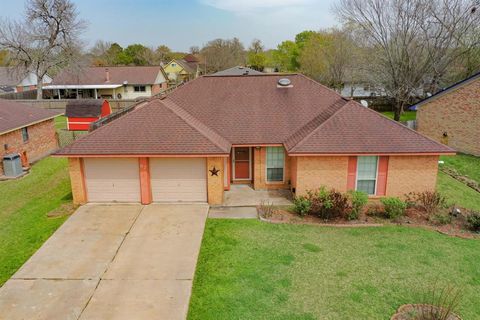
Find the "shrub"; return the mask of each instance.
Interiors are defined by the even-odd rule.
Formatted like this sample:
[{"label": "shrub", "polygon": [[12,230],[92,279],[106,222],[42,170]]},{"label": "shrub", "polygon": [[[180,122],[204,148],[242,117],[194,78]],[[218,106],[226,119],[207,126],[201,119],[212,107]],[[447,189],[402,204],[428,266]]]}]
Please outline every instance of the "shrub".
[{"label": "shrub", "polygon": [[349,190],[351,191],[348,191],[347,196],[350,202],[350,211],[347,217],[350,220],[354,220],[358,219],[360,213],[364,206],[367,204],[368,200],[368,196],[369,195],[364,192],[360,191]]},{"label": "shrub", "polygon": [[301,216],[309,215],[311,207],[311,203],[309,199],[308,199],[304,196],[299,196],[301,197],[296,197],[293,202],[294,204],[294,211]]},{"label": "shrub", "polygon": [[384,205],[385,209],[385,214],[387,218],[391,219],[395,219],[399,217],[404,215],[407,206],[406,202],[405,202],[398,198],[394,197],[387,197],[380,199],[380,200],[383,205]]},{"label": "shrub", "polygon": [[316,190],[309,190],[303,200],[298,200],[306,203],[309,202],[310,206],[308,213],[313,214],[317,216],[322,219],[327,220],[345,217],[349,209],[349,202],[347,196],[341,193],[334,190],[327,190],[324,186]]},{"label": "shrub", "polygon": [[450,214],[446,213],[436,213],[431,216],[431,220],[438,224],[443,225],[450,224],[452,221],[452,217]]},{"label": "shrub", "polygon": [[472,231],[480,232],[480,212],[471,212],[467,217],[467,222],[469,229],[474,230]]},{"label": "shrub", "polygon": [[436,191],[425,191],[423,192],[413,192],[406,195],[407,201],[408,206],[418,206],[422,208],[429,215],[436,213],[441,209],[447,208],[447,201],[445,197],[440,193]]},{"label": "shrub", "polygon": [[422,309],[418,318],[421,320],[439,320],[460,319],[454,315],[460,304],[461,298],[461,291],[457,288],[455,286],[449,285],[441,287],[435,285],[426,295],[424,299],[424,306]]},{"label": "shrub", "polygon": [[262,217],[269,218],[274,214],[276,210],[273,204],[273,202],[271,203],[267,201],[263,200],[262,200],[259,207],[259,210]]}]

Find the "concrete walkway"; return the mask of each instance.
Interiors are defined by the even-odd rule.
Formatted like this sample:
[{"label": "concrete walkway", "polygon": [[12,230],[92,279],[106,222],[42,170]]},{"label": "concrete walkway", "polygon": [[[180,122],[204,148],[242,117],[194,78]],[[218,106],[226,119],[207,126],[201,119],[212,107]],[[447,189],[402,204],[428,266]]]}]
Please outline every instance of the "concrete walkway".
[{"label": "concrete walkway", "polygon": [[101,319],[186,319],[194,273],[209,205],[178,205],[87,205],[80,208],[65,223],[22,267],[0,290],[0,319],[72,320]]},{"label": "concrete walkway", "polygon": [[225,191],[224,196],[224,201],[223,206],[238,207],[242,207],[255,206],[259,205],[264,201],[270,203],[274,205],[292,205],[291,197],[292,198],[291,192],[288,190],[254,190],[251,186],[247,185],[236,185],[232,184],[229,191]]}]

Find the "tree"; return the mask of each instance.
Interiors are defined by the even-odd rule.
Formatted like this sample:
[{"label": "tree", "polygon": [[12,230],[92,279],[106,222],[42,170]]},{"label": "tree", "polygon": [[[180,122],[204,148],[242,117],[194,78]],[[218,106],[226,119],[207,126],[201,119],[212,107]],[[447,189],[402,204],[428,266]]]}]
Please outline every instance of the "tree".
[{"label": "tree", "polygon": [[9,51],[11,64],[16,71],[23,74],[30,72],[34,73],[38,78],[37,93],[37,99],[42,99],[42,80],[47,73],[53,73],[57,70],[80,61],[81,43],[79,37],[85,26],[84,22],[78,19],[76,7],[72,1],[68,0],[28,0],[26,4],[25,16],[22,21],[5,20],[0,23],[0,47]]},{"label": "tree", "polygon": [[5,66],[7,65],[8,55],[8,51],[6,50],[0,50],[0,66]]},{"label": "tree", "polygon": [[201,50],[201,55],[204,57],[207,64],[207,72],[215,72],[239,65],[243,65],[245,62],[245,51],[243,45],[237,37],[232,39],[216,39],[208,42]]},{"label": "tree", "polygon": [[304,46],[309,40],[311,37],[317,35],[317,32],[309,30],[307,30],[300,33],[295,36],[295,42],[300,50],[302,50]]},{"label": "tree", "polygon": [[277,49],[272,52],[272,58],[274,62],[276,68],[277,68],[281,71],[294,71],[298,70],[299,66],[298,58],[299,54],[299,49],[296,43],[292,41],[288,40],[278,45]]},{"label": "tree", "polygon": [[310,33],[308,38],[303,45],[299,58],[299,62],[303,73],[317,80],[322,83],[339,91],[343,88],[347,70],[352,68],[353,53],[355,48],[346,31],[333,28],[333,29]]},{"label": "tree", "polygon": [[200,52],[200,48],[197,46],[191,46],[189,49],[189,53],[195,55],[199,54]]},{"label": "tree", "polygon": [[265,67],[267,58],[264,52],[264,47],[261,41],[257,39],[254,39],[249,49],[247,56],[247,64],[252,68],[259,71],[263,71]]},{"label": "tree", "polygon": [[395,114],[394,119],[398,121],[404,109],[427,83],[433,93],[455,62],[467,55],[479,45],[480,29],[479,11],[472,0],[340,0],[340,4],[336,7],[338,14],[343,21],[357,26],[362,32],[364,39],[365,49],[369,54],[369,74],[374,78],[374,82],[382,84],[388,95],[395,101]]}]

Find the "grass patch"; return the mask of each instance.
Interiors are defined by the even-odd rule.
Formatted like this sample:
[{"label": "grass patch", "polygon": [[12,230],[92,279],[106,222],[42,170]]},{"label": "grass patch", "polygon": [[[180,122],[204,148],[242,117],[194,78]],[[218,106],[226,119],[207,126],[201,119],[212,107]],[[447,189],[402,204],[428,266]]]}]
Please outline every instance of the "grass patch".
[{"label": "grass patch", "polygon": [[459,153],[455,156],[441,156],[440,160],[444,160],[444,164],[439,166],[444,166],[453,169],[460,174],[469,178],[475,181],[480,184],[480,157],[464,154]]},{"label": "grass patch", "polygon": [[444,173],[439,171],[438,175],[437,186],[437,190],[445,196],[446,196],[449,203],[452,203],[465,208],[480,211],[480,193],[479,193],[461,182],[451,177]]},{"label": "grass patch", "polygon": [[[405,121],[416,120],[416,111],[404,111],[400,118],[400,121],[404,122]],[[384,115],[392,119],[394,119],[394,112],[388,111],[386,112],[380,112]]]},{"label": "grass patch", "polygon": [[[50,236],[66,219],[65,214],[72,213],[70,184],[67,168],[67,160],[58,158],[46,158],[33,165],[29,174],[22,179],[0,182],[0,192],[1,196],[0,207],[0,286],[13,275],[13,274]],[[55,217],[46,217],[52,211]]]},{"label": "grass patch", "polygon": [[195,276],[188,320],[206,319],[388,319],[400,305],[417,302],[427,290],[437,282],[449,282],[461,288],[463,298],[458,312],[465,319],[480,319],[480,304],[476,303],[480,287],[480,269],[478,263],[480,256],[480,241],[454,238],[418,228],[391,226],[386,227],[349,229],[312,226],[262,223],[255,220],[226,220],[208,219]]},{"label": "grass patch", "polygon": [[55,127],[57,131],[64,129],[66,130],[67,128],[67,117],[63,115],[54,117]]}]

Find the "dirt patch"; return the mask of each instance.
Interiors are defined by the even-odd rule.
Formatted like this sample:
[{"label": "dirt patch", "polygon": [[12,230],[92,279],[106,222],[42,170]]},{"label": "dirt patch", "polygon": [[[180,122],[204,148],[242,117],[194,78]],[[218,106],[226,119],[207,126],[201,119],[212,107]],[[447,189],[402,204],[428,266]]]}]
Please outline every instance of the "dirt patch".
[{"label": "dirt patch", "polygon": [[47,214],[47,217],[51,218],[63,216],[67,215],[71,215],[76,209],[76,206],[72,205],[74,204],[70,202],[71,203],[65,203],[60,206],[57,208],[51,211]]},{"label": "dirt patch", "polygon": [[[442,312],[440,308],[435,306],[423,304],[409,304],[401,306],[398,310],[397,313],[391,317],[391,320],[414,320],[431,319],[435,319],[432,317],[428,317],[433,313],[438,313]],[[458,315],[451,313],[444,320],[462,320]]]}]

